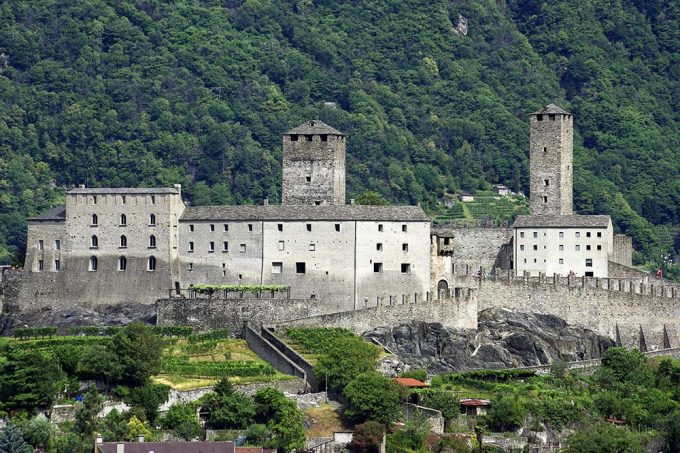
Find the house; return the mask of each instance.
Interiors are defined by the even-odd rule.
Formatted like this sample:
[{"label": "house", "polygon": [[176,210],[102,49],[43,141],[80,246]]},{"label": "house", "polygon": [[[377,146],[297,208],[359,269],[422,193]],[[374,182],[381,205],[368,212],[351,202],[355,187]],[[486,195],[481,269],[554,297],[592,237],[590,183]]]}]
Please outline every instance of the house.
[{"label": "house", "polygon": [[511,191],[507,186],[501,184],[497,184],[493,186],[493,192],[497,195],[501,196],[505,196],[510,195]]},{"label": "house", "polygon": [[400,385],[410,389],[428,388],[431,386],[426,383],[416,379],[407,377],[398,377],[392,379]]},{"label": "house", "polygon": [[459,194],[459,199],[460,197],[461,202],[470,202],[474,201],[474,195],[469,192],[465,191],[461,191]]},{"label": "house", "polygon": [[483,399],[469,398],[465,398],[459,400],[460,413],[465,415],[474,416],[486,415],[491,403],[489,400]]}]

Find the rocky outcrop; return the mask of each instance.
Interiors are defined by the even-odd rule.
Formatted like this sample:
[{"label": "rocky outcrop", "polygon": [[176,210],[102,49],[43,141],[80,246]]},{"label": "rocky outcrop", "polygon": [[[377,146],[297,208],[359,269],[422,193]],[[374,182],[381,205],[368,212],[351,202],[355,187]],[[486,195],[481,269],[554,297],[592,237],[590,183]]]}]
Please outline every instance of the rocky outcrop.
[{"label": "rocky outcrop", "polygon": [[512,312],[504,309],[492,308],[479,313],[479,330],[457,330],[444,327],[440,323],[413,322],[393,327],[378,327],[364,333],[364,338],[374,338],[398,356],[401,361],[413,368],[426,368],[430,373],[487,368],[505,368],[549,364],[557,360],[570,361],[599,358],[604,350],[615,345],[614,341],[581,327],[568,325],[563,319],[550,315]]}]

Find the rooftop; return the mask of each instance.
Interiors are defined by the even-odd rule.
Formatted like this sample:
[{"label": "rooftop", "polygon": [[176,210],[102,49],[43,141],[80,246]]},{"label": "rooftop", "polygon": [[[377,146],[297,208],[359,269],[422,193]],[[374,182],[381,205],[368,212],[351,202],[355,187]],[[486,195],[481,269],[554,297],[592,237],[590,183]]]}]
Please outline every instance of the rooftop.
[{"label": "rooftop", "polygon": [[491,404],[490,400],[483,399],[469,398],[459,399],[459,405],[464,406],[472,406],[470,407],[479,406],[490,406]]},{"label": "rooftop", "polygon": [[518,215],[513,225],[513,228],[541,227],[550,228],[607,228],[610,224],[610,217],[607,215]]},{"label": "rooftop", "polygon": [[285,133],[285,135],[296,135],[294,134],[303,135],[325,134],[332,135],[339,135],[344,136],[343,133],[326,124],[319,120],[311,120],[301,124]]},{"label": "rooftop", "polygon": [[394,381],[401,385],[405,387],[414,388],[429,388],[430,385],[419,380],[413,378],[403,377],[399,377],[397,378],[393,378]]},{"label": "rooftop", "polygon": [[151,452],[156,453],[235,453],[234,442],[119,442],[106,442],[97,445],[97,453],[117,453],[118,444],[123,444],[123,453],[147,453]]},{"label": "rooftop", "polygon": [[65,205],[61,205],[35,216],[28,219],[28,221],[42,221],[65,220],[66,214],[66,209]]},{"label": "rooftop", "polygon": [[227,220],[238,221],[255,220],[328,221],[339,221],[343,220],[356,221],[415,221],[430,222],[429,218],[419,206],[386,206],[352,205],[264,205],[252,206],[225,205],[221,206],[200,206],[186,207],[179,221],[192,221],[211,220],[220,221]]},{"label": "rooftop", "polygon": [[167,188],[92,188],[80,187],[72,189],[67,192],[69,194],[176,194],[180,193],[180,189],[177,187]]},{"label": "rooftop", "polygon": [[564,110],[553,103],[551,103],[544,107],[540,110],[532,113],[531,115],[552,114],[558,114],[571,115],[570,113]]}]

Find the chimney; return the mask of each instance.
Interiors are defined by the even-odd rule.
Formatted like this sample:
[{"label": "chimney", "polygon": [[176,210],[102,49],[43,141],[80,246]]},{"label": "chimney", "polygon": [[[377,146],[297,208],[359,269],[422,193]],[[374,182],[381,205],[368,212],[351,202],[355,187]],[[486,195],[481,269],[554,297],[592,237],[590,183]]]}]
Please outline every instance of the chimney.
[{"label": "chimney", "polygon": [[95,439],[95,443],[96,445],[104,443],[103,442],[103,438],[101,434],[97,433]]},{"label": "chimney", "polygon": [[181,186],[182,188],[181,184],[174,184],[173,186],[177,191],[180,195],[181,197]]},{"label": "chimney", "polygon": [[138,435],[137,440],[139,443],[143,443],[145,439],[144,440],[144,435]]},{"label": "chimney", "polygon": [[355,199],[350,199],[350,205],[355,205]]},{"label": "chimney", "polygon": [[117,443],[116,446],[116,453],[125,453],[125,444],[123,443]]},{"label": "chimney", "polygon": [[84,189],[86,187],[85,184],[80,184],[79,187],[80,189]]},{"label": "chimney", "polygon": [[263,201],[263,205],[266,206],[270,205],[269,204],[269,199],[267,198],[266,197]]}]

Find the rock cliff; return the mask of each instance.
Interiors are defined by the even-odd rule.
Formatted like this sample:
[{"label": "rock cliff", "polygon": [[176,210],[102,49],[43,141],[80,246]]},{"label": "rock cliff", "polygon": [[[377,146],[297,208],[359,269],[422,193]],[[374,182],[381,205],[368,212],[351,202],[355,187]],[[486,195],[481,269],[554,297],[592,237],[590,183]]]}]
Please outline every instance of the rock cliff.
[{"label": "rock cliff", "polygon": [[604,350],[615,345],[614,341],[581,327],[568,325],[564,320],[555,316],[527,313],[518,313],[498,308],[493,308],[479,312],[479,330],[457,330],[444,327],[438,323],[414,322],[393,327],[378,327],[364,333],[365,338],[374,338],[398,356],[401,361],[413,368],[426,368],[430,373],[487,368],[502,368],[548,364],[558,360],[569,361],[599,358]]}]

